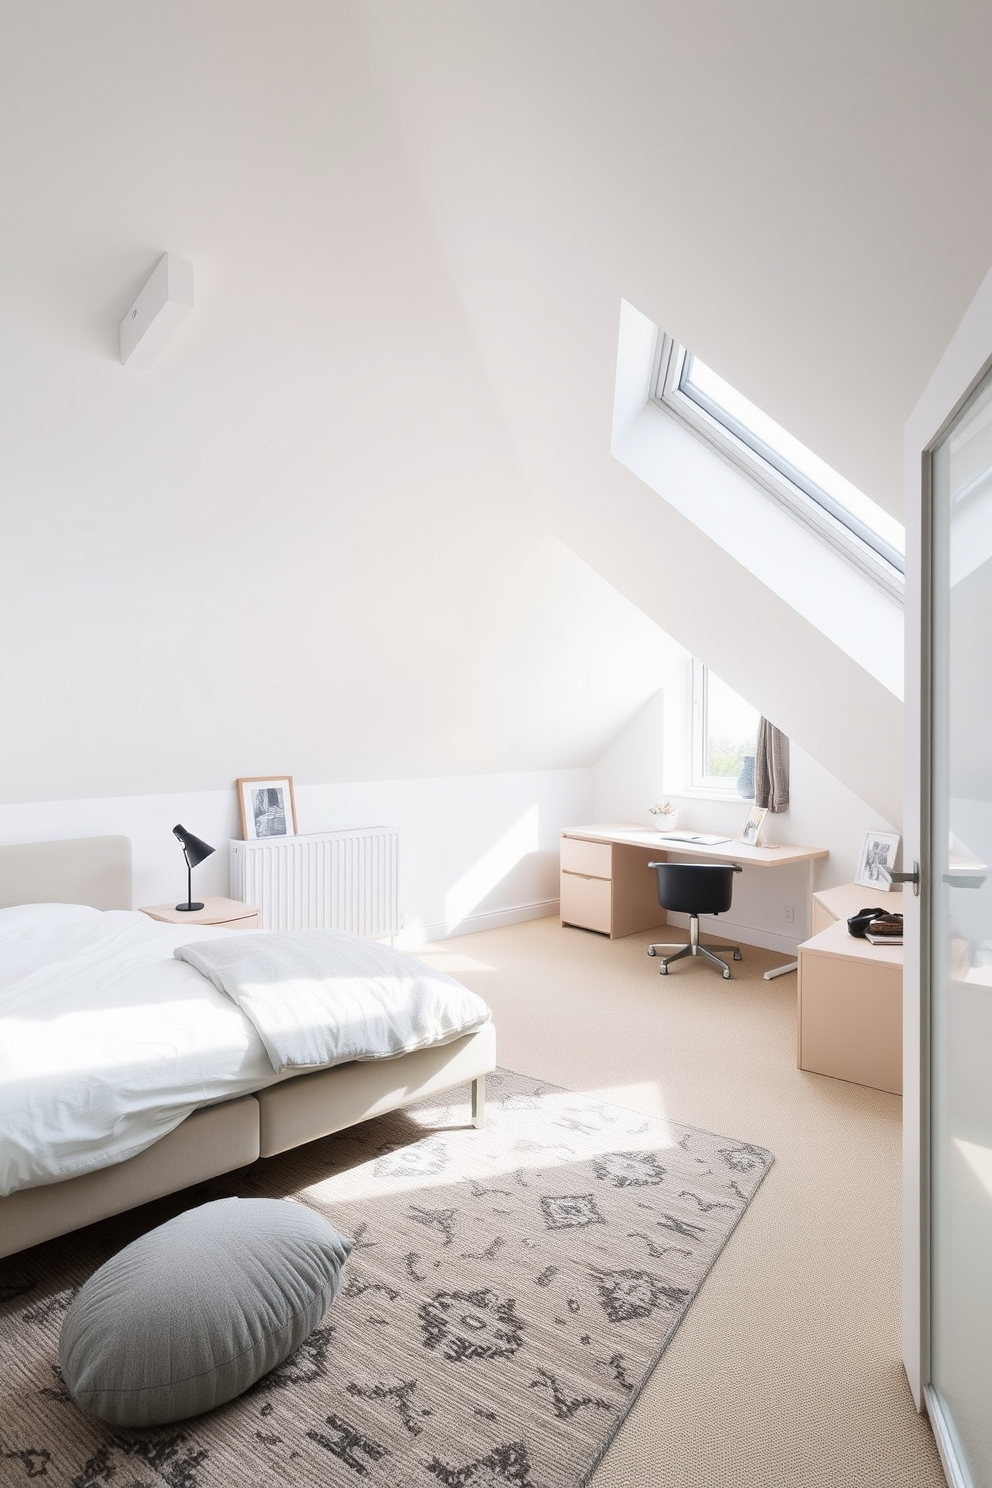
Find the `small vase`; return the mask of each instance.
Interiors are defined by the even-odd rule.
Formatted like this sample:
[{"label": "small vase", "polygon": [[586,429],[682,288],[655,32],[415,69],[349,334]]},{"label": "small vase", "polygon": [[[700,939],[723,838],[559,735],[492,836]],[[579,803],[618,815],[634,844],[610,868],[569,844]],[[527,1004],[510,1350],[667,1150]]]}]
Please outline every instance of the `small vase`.
[{"label": "small vase", "polygon": [[670,812],[668,813],[652,813],[650,818],[653,829],[663,834],[669,833],[675,829],[677,821],[678,812]]},{"label": "small vase", "polygon": [[749,800],[754,798],[755,788],[755,756],[748,755],[743,758],[742,766],[736,781],[736,787],[739,795],[742,799]]}]

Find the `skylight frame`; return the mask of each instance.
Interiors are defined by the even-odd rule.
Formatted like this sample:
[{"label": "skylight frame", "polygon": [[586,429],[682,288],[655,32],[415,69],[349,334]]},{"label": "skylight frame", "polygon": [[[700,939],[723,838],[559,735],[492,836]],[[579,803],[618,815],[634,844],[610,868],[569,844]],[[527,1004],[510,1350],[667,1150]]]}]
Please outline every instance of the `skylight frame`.
[{"label": "skylight frame", "polygon": [[781,455],[697,389],[690,396],[681,386],[689,352],[665,332],[659,332],[651,397],[756,484],[794,518],[851,563],[888,596],[902,605],[905,587],[903,555]]}]

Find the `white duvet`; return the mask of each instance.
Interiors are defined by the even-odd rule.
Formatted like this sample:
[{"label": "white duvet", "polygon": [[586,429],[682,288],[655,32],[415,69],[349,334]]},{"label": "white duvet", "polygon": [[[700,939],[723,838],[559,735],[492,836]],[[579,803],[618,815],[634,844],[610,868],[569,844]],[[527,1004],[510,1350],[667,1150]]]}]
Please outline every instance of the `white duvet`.
[{"label": "white duvet", "polygon": [[180,946],[174,954],[199,970],[238,1005],[257,1030],[276,1072],[305,1070],[355,1060],[386,1058],[452,1040],[488,1021],[491,1012],[482,999],[454,979],[389,946],[335,930],[306,930],[284,933],[241,934]]},{"label": "white duvet", "polygon": [[[239,936],[245,932],[158,923],[137,912],[97,911],[81,906],[36,905],[0,910],[0,1194],[55,1181],[123,1161],[167,1134],[199,1106],[266,1087],[279,1079],[257,1031],[233,1000],[174,952],[178,946]],[[437,1042],[456,1036],[447,1028]]]}]

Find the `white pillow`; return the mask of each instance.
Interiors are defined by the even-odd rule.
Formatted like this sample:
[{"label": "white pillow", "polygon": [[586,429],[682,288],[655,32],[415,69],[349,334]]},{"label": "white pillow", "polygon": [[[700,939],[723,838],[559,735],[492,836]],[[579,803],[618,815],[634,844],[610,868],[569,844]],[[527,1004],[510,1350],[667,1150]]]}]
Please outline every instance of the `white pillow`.
[{"label": "white pillow", "polygon": [[46,903],[35,903],[0,908],[0,933],[18,932],[50,929],[65,925],[71,925],[99,918],[102,912],[90,906],[74,904]]}]

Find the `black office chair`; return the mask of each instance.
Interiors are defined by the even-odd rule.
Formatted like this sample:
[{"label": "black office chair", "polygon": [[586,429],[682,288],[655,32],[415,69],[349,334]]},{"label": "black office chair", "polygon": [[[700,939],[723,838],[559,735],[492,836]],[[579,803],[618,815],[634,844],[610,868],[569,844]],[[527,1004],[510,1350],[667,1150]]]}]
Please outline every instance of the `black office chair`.
[{"label": "black office chair", "polygon": [[[721,968],[724,978],[731,978],[730,965],[699,942],[699,914],[718,915],[731,907],[734,874],[743,871],[739,864],[706,863],[694,864],[666,862],[650,862],[649,867],[656,871],[659,904],[667,910],[690,914],[690,941],[674,954],[663,959],[658,972],[667,976],[669,964],[687,956],[702,956]],[[648,945],[647,954],[652,957],[662,950],[671,949],[674,943]],[[720,946],[721,950],[732,951],[735,962],[742,960],[741,948]]]}]

